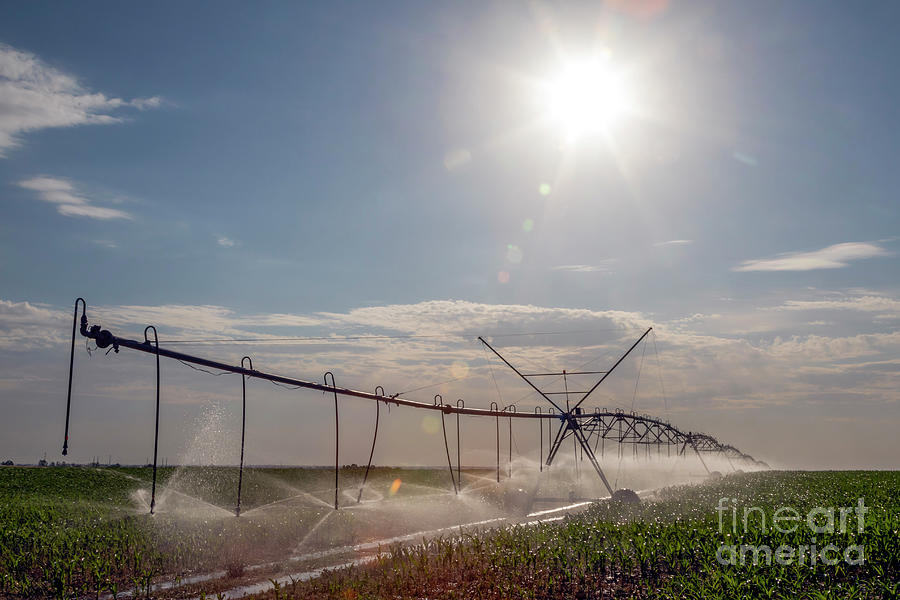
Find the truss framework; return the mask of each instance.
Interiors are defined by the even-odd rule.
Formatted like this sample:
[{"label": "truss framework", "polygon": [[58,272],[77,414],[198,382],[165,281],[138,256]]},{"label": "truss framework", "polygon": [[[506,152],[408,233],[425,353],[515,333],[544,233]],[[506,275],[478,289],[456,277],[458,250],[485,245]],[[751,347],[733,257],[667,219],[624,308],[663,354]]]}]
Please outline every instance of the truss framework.
[{"label": "truss framework", "polygon": [[[647,329],[617,361],[606,371],[549,372],[529,374],[522,373],[485,340],[481,337],[477,338],[534,390],[539,394],[559,412],[560,424],[549,449],[545,464],[550,467],[566,439],[572,438],[586,456],[610,494],[614,493],[596,457],[596,445],[610,439],[618,444],[646,444],[648,451],[653,444],[659,451],[664,444],[670,454],[673,447],[678,449],[678,455],[683,455],[688,447],[694,451],[709,475],[710,471],[702,453],[716,453],[725,457],[734,469],[733,460],[741,460],[761,466],[768,466],[730,445],[723,444],[710,435],[692,432],[683,432],[666,421],[647,415],[619,410],[612,412],[596,408],[590,413],[584,412],[581,406],[643,340],[652,331],[652,327]],[[590,389],[584,392],[569,392],[567,378],[571,375],[585,375],[602,374]],[[561,376],[567,389],[563,392],[552,392],[541,389],[533,379],[547,376]],[[553,395],[566,395],[566,408],[553,400]],[[573,394],[581,397],[573,405],[569,400]]]}]

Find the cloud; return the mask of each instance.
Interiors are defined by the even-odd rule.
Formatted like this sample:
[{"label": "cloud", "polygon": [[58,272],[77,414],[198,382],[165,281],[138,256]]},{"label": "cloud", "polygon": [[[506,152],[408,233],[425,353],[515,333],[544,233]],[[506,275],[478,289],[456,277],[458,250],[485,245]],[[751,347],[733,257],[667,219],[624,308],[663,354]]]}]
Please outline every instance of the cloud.
[{"label": "cloud", "polygon": [[590,265],[584,264],[561,265],[552,267],[552,270],[559,271],[584,273],[589,272],[601,272],[606,273],[611,272],[611,267],[616,261],[616,259],[605,259],[596,264]]},{"label": "cloud", "polygon": [[636,329],[645,326],[648,321],[635,313],[620,311],[603,311],[522,305],[485,304],[459,300],[433,300],[412,304],[377,306],[353,309],[345,313],[317,313],[318,317],[328,318],[334,323],[348,326],[391,330],[409,334],[436,334],[459,335],[473,338],[481,334],[540,331],[592,329],[598,326],[627,329]]},{"label": "cloud", "polygon": [[65,313],[54,308],[41,304],[34,304],[27,302],[14,302],[0,299],[0,349],[7,347],[27,348],[44,347],[60,343],[65,337]]},{"label": "cloud", "polygon": [[752,155],[737,151],[734,151],[732,155],[734,159],[745,164],[749,166],[757,166],[757,159]]},{"label": "cloud", "polygon": [[[338,312],[244,314],[218,305],[89,305],[89,321],[136,340],[149,322],[159,327],[162,347],[174,340],[303,336],[352,336],[273,343],[179,344],[171,347],[236,365],[248,353],[257,369],[320,382],[323,371],[334,371],[339,385],[368,390],[382,384],[388,394],[412,390],[404,396],[427,402],[438,392],[446,399],[464,398],[467,406],[486,407],[493,401],[516,404],[521,412],[538,404],[535,393],[474,339],[481,334],[514,364],[544,372],[585,367],[600,369],[612,364],[652,321],[643,313],[512,304],[490,304],[457,300],[434,300],[416,303],[364,307]],[[825,336],[797,331],[810,317],[799,304],[785,310],[761,310],[754,305],[732,315],[693,315],[653,323],[654,332],[589,399],[588,407],[629,408],[634,400],[639,411],[669,418],[683,429],[703,430],[765,459],[799,460],[792,453],[793,444],[811,448],[803,463],[816,466],[883,464],[881,456],[896,455],[898,440],[886,439],[880,452],[832,451],[820,431],[827,419],[874,418],[885,427],[898,425],[900,331],[839,334],[831,327]],[[6,398],[57,403],[59,390],[64,390],[72,308],[0,300],[0,390]],[[83,340],[79,337],[76,373],[79,397],[91,406],[114,401],[125,410],[141,411],[122,399],[152,397],[152,370],[146,356],[128,351],[82,359]],[[233,407],[238,377],[208,377],[174,361],[165,362],[165,403],[198,409],[216,399]],[[254,401],[273,415],[259,431],[276,432],[287,415],[296,415],[296,397],[304,398],[304,415],[329,408],[318,394],[261,385],[253,387]],[[735,335],[722,329],[735,319],[759,319],[760,315],[786,318],[790,323],[766,335]],[[308,417],[302,425],[304,434],[320,441],[324,434],[317,417]],[[391,418],[417,429],[419,414],[396,411]],[[389,460],[401,460],[409,444],[428,443],[412,435]],[[369,412],[365,405],[345,402],[348,418]],[[772,418],[785,422],[783,429],[771,430]],[[507,335],[549,331],[561,335]],[[462,364],[467,378],[456,381]],[[275,443],[273,457],[286,450]],[[383,339],[377,336],[428,336]],[[102,429],[88,430],[106,439]],[[321,460],[312,450],[308,461]],[[793,430],[814,432],[796,436]]]},{"label": "cloud", "polygon": [[472,157],[471,153],[465,149],[455,149],[446,153],[444,157],[444,166],[449,171],[453,171],[469,163]]},{"label": "cloud", "polygon": [[889,255],[887,251],[876,244],[865,242],[848,242],[833,245],[819,250],[808,252],[796,252],[784,253],[769,259],[758,259],[745,261],[732,269],[736,271],[804,271],[820,269],[830,269],[846,267],[851,261]]},{"label": "cloud", "polygon": [[900,347],[900,331],[895,332],[874,334],[863,334],[841,337],[830,337],[817,335],[799,336],[793,336],[788,339],[775,338],[769,348],[773,355],[786,357],[802,355],[805,361],[827,362],[838,361],[844,361],[864,356],[870,356],[882,354],[890,355]]},{"label": "cloud", "polygon": [[687,239],[676,239],[662,242],[658,242],[653,245],[656,247],[669,246],[673,246],[688,245],[693,243],[693,240]]},{"label": "cloud", "polygon": [[234,240],[224,236],[217,238],[217,244],[223,247],[230,248],[235,246],[235,242]]},{"label": "cloud", "polygon": [[83,87],[75,77],[48,65],[31,53],[0,44],[0,158],[5,157],[8,150],[20,145],[23,134],[42,129],[92,124],[111,124],[121,122],[122,118],[111,113],[123,108],[143,110],[159,107],[162,101],[159,97],[141,98],[130,100],[108,97],[102,93],[93,93]]},{"label": "cloud", "polygon": [[789,300],[779,307],[782,310],[847,310],[863,312],[880,312],[888,314],[900,314],[900,300],[884,296],[872,295],[824,300]]},{"label": "cloud", "polygon": [[57,205],[57,212],[63,216],[83,217],[102,220],[119,219],[132,219],[131,214],[121,210],[93,205],[91,200],[78,191],[72,183],[65,179],[46,176],[40,176],[18,182],[19,187],[37,192],[39,198],[43,201]]}]

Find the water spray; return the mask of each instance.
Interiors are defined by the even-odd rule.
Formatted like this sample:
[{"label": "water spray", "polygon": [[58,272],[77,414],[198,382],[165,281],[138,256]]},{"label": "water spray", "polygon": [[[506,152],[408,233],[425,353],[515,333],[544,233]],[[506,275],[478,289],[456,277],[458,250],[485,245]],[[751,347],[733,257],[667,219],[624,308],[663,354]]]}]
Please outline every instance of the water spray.
[{"label": "water spray", "polygon": [[338,397],[337,390],[333,373],[328,370],[323,378],[327,387],[328,381],[328,376],[331,375],[331,387],[334,397],[335,421],[335,464],[334,507],[335,511],[339,509],[339,426]]},{"label": "water spray", "polygon": [[[373,439],[372,446],[370,452],[369,458],[357,499],[357,503],[358,505],[361,501],[362,496],[372,463],[377,439],[379,422],[380,408],[380,402],[376,402],[376,415]],[[375,387],[375,394],[384,397],[384,389],[381,385]]]},{"label": "water spray", "polygon": [[458,495],[458,487],[453,472],[453,466],[451,461],[447,436],[446,432],[445,415],[444,407],[448,407],[451,405],[445,405],[440,394],[434,395],[434,405],[441,407],[441,423],[449,471],[450,476],[455,495]]},{"label": "water spray", "polygon": [[149,348],[150,344],[148,336],[148,331],[152,329],[154,335],[154,339],[156,362],[156,400],[155,423],[152,484],[150,510],[150,515],[154,514],[155,506],[155,496],[157,476],[158,443],[159,429],[160,393],[160,373],[159,350],[158,333],[154,325],[148,325],[144,331],[145,343]]}]

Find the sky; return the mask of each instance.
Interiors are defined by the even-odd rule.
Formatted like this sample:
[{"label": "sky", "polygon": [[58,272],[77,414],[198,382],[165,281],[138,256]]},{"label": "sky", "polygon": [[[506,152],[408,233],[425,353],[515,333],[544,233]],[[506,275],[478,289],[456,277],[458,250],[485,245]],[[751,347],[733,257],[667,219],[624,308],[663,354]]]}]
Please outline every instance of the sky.
[{"label": "sky", "polygon": [[[248,353],[257,367],[318,382],[328,370],[346,387],[404,392],[412,399],[463,398],[470,407],[515,402],[521,411],[540,403],[475,340],[483,334],[513,363],[555,370],[611,364],[649,326],[654,332],[597,392],[594,404],[663,416],[684,430],[703,431],[783,468],[896,468],[900,449],[900,274],[898,226],[900,87],[892,66],[900,45],[894,30],[900,11],[897,3],[608,1],[604,2],[304,3],[283,2],[27,3],[0,7],[0,458],[25,462],[60,459],[73,301],[86,297],[89,319],[133,339],[152,323],[165,341],[329,337],[285,342],[181,344],[180,349],[235,363]],[[70,460],[145,461],[152,450],[153,360],[136,352],[88,353],[81,338],[76,345]],[[235,463],[240,401],[238,376],[213,377],[164,360],[161,448],[168,461]],[[247,460],[261,464],[326,464],[332,448],[333,409],[327,397],[251,382]],[[443,450],[433,416],[395,408],[375,458],[385,464],[440,464]],[[375,406],[349,398],[341,403],[346,463],[366,461]],[[469,418],[463,462],[491,464],[491,426]],[[517,424],[516,451],[536,454],[537,434]]]}]

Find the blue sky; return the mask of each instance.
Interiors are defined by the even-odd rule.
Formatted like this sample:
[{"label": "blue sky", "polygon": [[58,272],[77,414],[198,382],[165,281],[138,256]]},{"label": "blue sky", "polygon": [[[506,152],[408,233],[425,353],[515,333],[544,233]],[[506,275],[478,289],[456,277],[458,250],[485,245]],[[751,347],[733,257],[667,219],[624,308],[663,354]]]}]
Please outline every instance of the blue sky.
[{"label": "blue sky", "polygon": [[[666,381],[687,381],[674,404],[683,419],[776,462],[801,466],[890,466],[900,447],[891,439],[827,450],[834,437],[900,424],[897,389],[900,307],[898,281],[898,85],[891,66],[900,44],[893,30],[900,10],[894,3],[620,2],[570,4],[457,3],[329,4],[271,3],[27,3],[0,8],[0,315],[3,400],[20,419],[0,441],[0,452],[24,460],[56,445],[59,394],[64,386],[66,307],[80,294],[129,332],[152,320],[169,336],[256,332],[274,335],[464,333],[469,344],[289,349],[278,353],[279,367],[312,379],[330,367],[361,387],[391,378],[443,381],[450,363],[486,366],[472,335],[555,328],[621,329],[621,339],[556,338],[508,350],[558,367],[560,348],[597,346],[610,355],[646,323],[658,328]],[[628,89],[623,114],[603,132],[566,136],[541,95],[566,65],[599,53]],[[141,455],[124,439],[91,449],[98,454]],[[741,425],[749,420],[775,437],[763,445]],[[130,372],[107,366],[96,377],[130,381]],[[217,390],[194,403],[197,414],[226,392]],[[799,425],[808,429],[801,440],[784,441]],[[648,392],[646,411],[657,411],[657,392]],[[478,379],[457,393],[479,394]],[[44,401],[53,421],[37,416]],[[377,365],[360,359],[380,353]],[[137,418],[125,411],[119,425]]]}]

